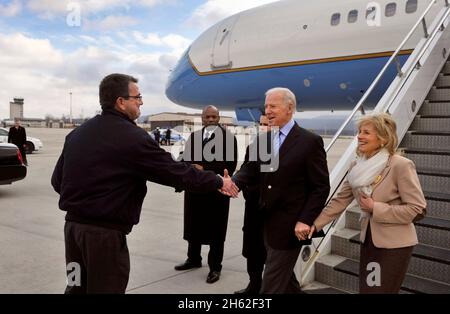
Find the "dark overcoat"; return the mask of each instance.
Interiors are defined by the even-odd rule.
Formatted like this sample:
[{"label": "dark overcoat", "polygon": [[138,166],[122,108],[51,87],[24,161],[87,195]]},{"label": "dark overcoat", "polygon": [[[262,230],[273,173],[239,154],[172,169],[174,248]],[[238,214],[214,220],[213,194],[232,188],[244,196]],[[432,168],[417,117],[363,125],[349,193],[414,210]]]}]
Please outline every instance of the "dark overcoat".
[{"label": "dark overcoat", "polygon": [[20,126],[17,128],[14,126],[10,128],[8,136],[8,142],[14,144],[20,148],[24,147],[23,146],[26,142],[26,132],[24,127]]},{"label": "dark overcoat", "polygon": [[[229,208],[229,197],[223,195],[217,191],[204,193],[185,192],[184,199],[184,233],[183,238],[188,241],[195,241],[204,244],[209,244],[215,242],[225,241],[228,220]],[[209,139],[205,140],[203,138],[204,129],[191,133],[182,156],[183,160],[194,164],[198,164],[202,166],[204,170],[210,170],[223,176],[224,169],[228,170],[230,177],[234,172],[237,165],[237,142],[235,136],[230,132],[219,125]]]}]

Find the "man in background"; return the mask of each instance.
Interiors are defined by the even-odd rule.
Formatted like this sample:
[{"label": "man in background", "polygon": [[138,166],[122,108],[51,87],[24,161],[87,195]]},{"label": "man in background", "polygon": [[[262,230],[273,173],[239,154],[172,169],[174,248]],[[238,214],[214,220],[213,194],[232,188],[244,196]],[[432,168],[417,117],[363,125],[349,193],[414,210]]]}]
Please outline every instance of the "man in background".
[{"label": "man in background", "polygon": [[[243,232],[243,245],[242,254],[246,259],[247,271],[249,278],[249,283],[246,288],[236,291],[235,294],[249,294],[253,295],[258,294],[261,288],[262,278],[266,256],[266,250],[264,246],[264,237],[263,233],[264,219],[263,213],[259,206],[259,201],[260,197],[259,190],[259,183],[252,185],[248,185],[243,188],[243,195],[245,199],[245,206]],[[259,134],[268,130],[268,120],[265,115],[261,115],[258,132],[255,139],[247,148],[244,163],[249,161],[250,145],[255,145]]]},{"label": "man in background", "polygon": [[15,118],[14,121],[15,121],[15,125],[9,129],[8,138],[8,143],[11,143],[16,145],[19,149],[21,153],[23,161],[25,165],[28,165],[26,154],[26,133],[25,128],[21,126],[21,123],[19,118]]},{"label": "man in background", "polygon": [[[184,239],[188,241],[187,258],[185,262],[175,266],[175,270],[184,270],[201,267],[201,245],[205,244],[210,246],[208,258],[209,273],[206,280],[207,283],[213,283],[220,279],[228,219],[230,198],[216,191],[199,193],[186,191],[184,201]],[[191,134],[186,144],[182,159],[192,163],[198,169],[212,171],[219,175],[224,174],[224,170],[228,170],[230,175],[235,171],[237,164],[237,142],[235,136],[219,124],[220,117],[218,109],[213,106],[207,106],[202,113],[203,128]]]}]

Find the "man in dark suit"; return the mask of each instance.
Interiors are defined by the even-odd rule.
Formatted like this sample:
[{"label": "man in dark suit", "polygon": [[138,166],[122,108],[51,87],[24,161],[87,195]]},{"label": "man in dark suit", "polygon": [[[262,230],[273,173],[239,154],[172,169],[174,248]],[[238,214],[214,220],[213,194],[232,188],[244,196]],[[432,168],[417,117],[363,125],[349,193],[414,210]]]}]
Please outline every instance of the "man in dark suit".
[{"label": "man in dark suit", "polygon": [[170,146],[171,144],[171,135],[172,131],[171,131],[170,127],[168,127],[165,134],[166,144],[166,145]]},{"label": "man in dark suit", "polygon": [[21,153],[24,164],[27,165],[26,150],[26,133],[25,128],[20,125],[20,119],[16,118],[15,119],[15,124],[14,126],[10,128],[8,135],[8,143],[11,143],[16,145],[19,149]]},{"label": "man in dark suit", "polygon": [[[298,126],[293,119],[296,106],[296,96],[287,88],[274,88],[266,92],[265,112],[274,135],[274,139],[271,145],[272,164],[276,164],[273,159],[278,158],[278,166],[263,167],[265,162],[260,158],[244,164],[234,176],[233,181],[242,189],[245,185],[259,183],[260,193],[259,205],[264,217],[264,238],[267,256],[263,278],[261,293],[300,293],[301,289],[294,273],[294,268],[302,246],[311,243],[307,238],[310,227],[323,208],[330,189],[326,157],[322,138]],[[259,139],[262,143],[266,137],[260,135]]]},{"label": "man in dark suit", "polygon": [[[243,243],[242,254],[246,259],[247,269],[247,273],[249,277],[249,283],[246,288],[236,291],[235,294],[249,294],[253,295],[258,294],[261,288],[263,271],[266,258],[266,250],[264,244],[263,228],[264,224],[263,216],[260,211],[259,204],[260,195],[259,190],[259,184],[245,186],[242,192],[245,199],[244,224],[242,229],[243,231]],[[259,134],[268,130],[268,120],[265,115],[261,115],[260,119]],[[244,162],[249,162],[251,146],[255,144],[253,141],[247,148]]]},{"label": "man in dark suit", "polygon": [[[215,191],[204,193],[195,193],[186,191],[184,201],[184,239],[188,241],[187,261],[175,266],[175,270],[186,270],[192,268],[201,267],[201,245],[206,244],[210,246],[208,257],[208,265],[210,270],[206,282],[213,283],[220,279],[228,220],[229,208],[229,197]],[[237,163],[237,144],[236,137],[219,124],[220,117],[217,108],[213,106],[207,106],[202,113],[203,128],[191,134],[186,144],[182,159],[192,163],[199,169],[212,171],[218,174],[223,174],[226,168],[231,175],[235,170]]]},{"label": "man in dark suit", "polygon": [[160,144],[160,139],[161,133],[159,129],[159,127],[157,127],[154,132],[154,137],[155,141],[159,144],[158,145]]}]

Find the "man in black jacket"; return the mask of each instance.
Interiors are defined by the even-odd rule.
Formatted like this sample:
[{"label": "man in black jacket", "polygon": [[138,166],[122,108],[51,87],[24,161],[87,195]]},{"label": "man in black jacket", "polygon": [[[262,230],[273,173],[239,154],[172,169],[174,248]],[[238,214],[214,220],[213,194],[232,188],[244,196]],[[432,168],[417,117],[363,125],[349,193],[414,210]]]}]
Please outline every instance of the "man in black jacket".
[{"label": "man in black jacket", "polygon": [[[235,294],[246,294],[254,295],[258,294],[261,288],[263,271],[266,258],[266,250],[264,244],[264,232],[263,234],[264,221],[262,212],[259,207],[259,202],[260,196],[259,192],[260,188],[258,182],[253,185],[249,185],[244,187],[242,192],[245,200],[245,204],[243,232],[243,243],[242,254],[246,259],[247,269],[247,273],[249,277],[249,283],[246,288],[236,291]],[[268,131],[268,120],[265,115],[261,115],[259,130],[256,134],[261,134]],[[244,162],[250,162],[250,153],[252,145],[257,145],[257,137],[247,148]]]},{"label": "man in black jacket", "polygon": [[16,145],[19,149],[21,153],[24,164],[27,165],[26,150],[26,133],[25,128],[20,125],[20,119],[16,118],[15,119],[15,124],[14,126],[10,128],[8,135],[8,143],[11,143]]},{"label": "man in black jacket", "polygon": [[141,115],[139,107],[143,104],[136,79],[128,75],[120,74],[111,74],[103,79],[99,88],[100,103],[103,109],[102,114],[93,118],[74,130],[67,136],[62,153],[56,165],[51,182],[56,192],[60,194],[59,207],[66,212],[64,232],[68,281],[65,293],[124,293],[128,282],[130,265],[126,236],[139,220],[142,204],[147,191],[146,180],[181,189],[196,191],[212,191],[221,189],[235,196],[237,189],[230,180],[221,178],[211,171],[199,171],[189,164],[174,161],[171,155],[160,148],[156,142],[142,129],[133,122]]},{"label": "man in black jacket", "polygon": [[[228,220],[230,199],[217,191],[202,193],[190,192],[186,191],[184,201],[184,239],[188,241],[187,261],[175,266],[175,270],[185,270],[201,266],[201,245],[206,244],[210,246],[208,257],[208,265],[210,270],[206,280],[207,283],[214,283],[220,278]],[[237,142],[235,136],[219,124],[220,117],[218,109],[213,106],[207,106],[202,113],[202,122],[204,127],[200,130],[192,133],[187,141],[183,155],[183,160],[193,163],[199,169],[212,171],[218,174],[223,174],[226,168],[231,176],[237,167]]]},{"label": "man in black jacket", "polygon": [[[274,88],[266,92],[265,112],[274,136],[271,152],[273,157],[279,159],[278,167],[274,166],[265,167],[260,159],[245,163],[233,178],[239,188],[258,183],[260,195],[259,206],[264,216],[264,239],[267,255],[264,272],[261,293],[300,293],[301,289],[294,273],[294,268],[302,246],[309,244],[311,240],[307,240],[310,227],[323,208],[330,189],[328,171],[325,152],[322,138],[298,126],[293,119],[296,105],[295,95],[287,88]],[[259,136],[261,144],[266,135]]]}]

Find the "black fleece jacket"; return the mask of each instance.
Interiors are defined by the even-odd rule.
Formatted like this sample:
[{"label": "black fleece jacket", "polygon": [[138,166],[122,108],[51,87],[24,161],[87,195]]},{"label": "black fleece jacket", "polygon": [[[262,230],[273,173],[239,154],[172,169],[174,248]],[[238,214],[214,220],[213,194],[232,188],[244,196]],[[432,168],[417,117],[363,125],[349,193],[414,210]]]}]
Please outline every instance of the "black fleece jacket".
[{"label": "black fleece jacket", "polygon": [[174,161],[171,155],[160,148],[150,136],[125,115],[115,110],[104,110],[101,114],[91,119],[67,135],[62,153],[55,167],[51,181],[52,185],[56,192],[60,194],[59,208],[67,212],[66,220],[120,230],[129,234],[134,224],[138,224],[143,201],[147,191],[146,181],[151,181],[183,190],[204,192],[216,190],[222,187],[222,179],[210,171],[200,171],[187,163]]}]

